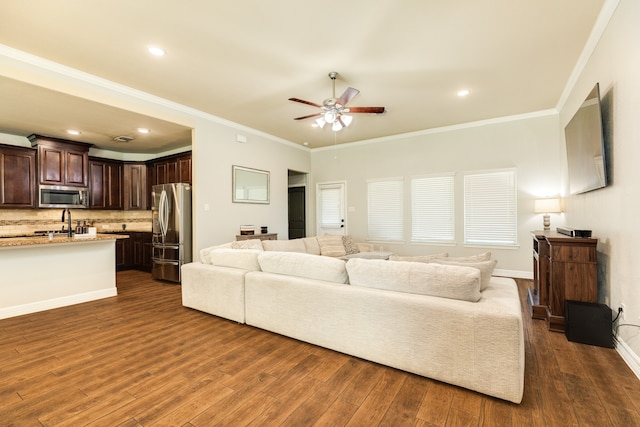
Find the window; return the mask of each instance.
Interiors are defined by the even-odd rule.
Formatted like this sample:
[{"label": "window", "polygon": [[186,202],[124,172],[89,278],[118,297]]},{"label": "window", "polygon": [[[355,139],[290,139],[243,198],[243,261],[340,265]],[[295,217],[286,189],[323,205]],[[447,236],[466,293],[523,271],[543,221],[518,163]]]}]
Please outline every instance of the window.
[{"label": "window", "polygon": [[464,180],[464,240],[466,244],[491,245],[501,245],[505,246],[517,244],[517,202],[516,169],[511,169],[465,173]]},{"label": "window", "polygon": [[412,229],[411,238],[412,242],[455,243],[454,183],[455,174],[451,174],[414,177],[411,182],[412,210]]},{"label": "window", "polygon": [[403,238],[403,178],[391,178],[380,180],[370,180],[367,182],[368,198],[368,239],[375,241],[401,241]]},{"label": "window", "polygon": [[328,183],[318,184],[317,193],[318,235],[322,235],[326,233],[337,234],[344,232],[345,227],[344,204],[345,184],[340,181],[335,183]]}]

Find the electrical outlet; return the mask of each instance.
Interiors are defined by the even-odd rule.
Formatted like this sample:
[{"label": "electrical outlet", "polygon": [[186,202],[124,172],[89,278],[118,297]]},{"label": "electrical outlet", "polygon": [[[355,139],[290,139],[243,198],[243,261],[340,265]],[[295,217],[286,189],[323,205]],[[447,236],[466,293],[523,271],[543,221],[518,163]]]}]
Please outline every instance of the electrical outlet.
[{"label": "electrical outlet", "polygon": [[622,310],[620,314],[620,321],[624,321],[625,317],[625,310],[626,312],[625,304],[623,303],[620,304],[620,309]]}]

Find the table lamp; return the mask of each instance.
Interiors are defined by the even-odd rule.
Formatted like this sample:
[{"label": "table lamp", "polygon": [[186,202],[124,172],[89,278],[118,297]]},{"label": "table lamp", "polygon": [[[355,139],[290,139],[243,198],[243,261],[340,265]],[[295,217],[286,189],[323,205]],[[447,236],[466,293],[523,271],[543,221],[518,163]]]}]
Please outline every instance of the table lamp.
[{"label": "table lamp", "polygon": [[534,213],[543,213],[543,220],[544,230],[550,230],[550,213],[558,213],[562,212],[559,198],[547,198],[543,199],[536,199],[534,203]]}]

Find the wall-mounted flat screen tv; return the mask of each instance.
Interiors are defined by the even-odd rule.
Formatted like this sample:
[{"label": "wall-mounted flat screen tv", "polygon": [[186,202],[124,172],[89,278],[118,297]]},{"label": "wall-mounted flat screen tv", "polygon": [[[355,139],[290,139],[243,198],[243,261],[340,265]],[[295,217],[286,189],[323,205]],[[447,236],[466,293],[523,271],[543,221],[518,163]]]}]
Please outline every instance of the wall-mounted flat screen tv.
[{"label": "wall-mounted flat screen tv", "polygon": [[568,172],[569,190],[570,194],[579,194],[605,187],[608,183],[606,167],[607,163],[604,139],[599,83],[596,84],[565,128],[565,136]]}]

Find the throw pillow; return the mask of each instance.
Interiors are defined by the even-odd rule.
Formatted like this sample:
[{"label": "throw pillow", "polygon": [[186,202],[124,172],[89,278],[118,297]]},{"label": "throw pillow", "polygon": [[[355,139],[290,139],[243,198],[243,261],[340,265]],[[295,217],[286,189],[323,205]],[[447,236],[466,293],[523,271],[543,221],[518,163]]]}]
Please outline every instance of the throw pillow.
[{"label": "throw pillow", "polygon": [[259,239],[250,239],[246,240],[238,241],[233,241],[231,245],[232,250],[233,249],[253,249],[262,251],[263,250],[262,241]]},{"label": "throw pillow", "polygon": [[437,260],[432,260],[431,263],[437,264],[457,266],[462,266],[475,268],[480,270],[480,290],[482,291],[487,288],[491,279],[492,274],[497,263],[497,260],[481,261],[468,261],[458,262],[445,259],[439,259]]},{"label": "throw pillow", "polygon": [[318,243],[320,247],[320,254],[324,256],[337,257],[345,256],[346,252],[341,235],[330,235],[326,235],[317,237]]},{"label": "throw pillow", "polygon": [[389,257],[389,260],[394,261],[399,261],[420,262],[427,263],[435,259],[447,259],[449,253],[441,253],[437,254],[417,256],[399,256],[393,255]]},{"label": "throw pillow", "polygon": [[360,251],[357,245],[353,240],[351,235],[343,235],[345,236],[342,236],[343,247],[344,245],[346,255],[355,254],[359,253]]}]

